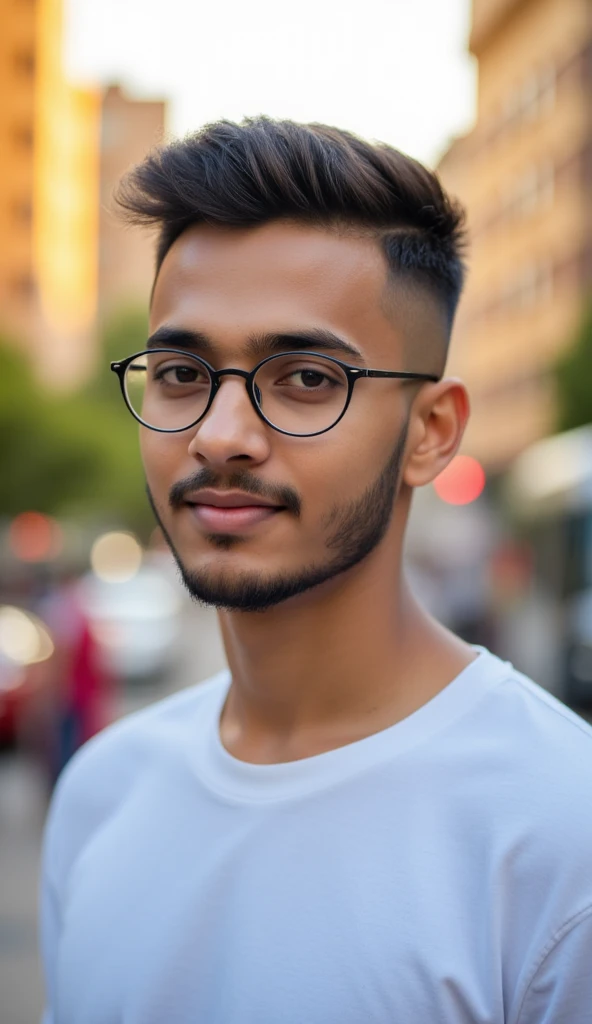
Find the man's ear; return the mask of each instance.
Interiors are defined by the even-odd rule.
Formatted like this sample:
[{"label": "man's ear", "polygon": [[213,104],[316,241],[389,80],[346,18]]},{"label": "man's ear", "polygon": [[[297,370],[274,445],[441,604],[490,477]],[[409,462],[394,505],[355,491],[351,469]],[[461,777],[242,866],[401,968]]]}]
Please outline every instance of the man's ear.
[{"label": "man's ear", "polygon": [[462,382],[455,378],[447,378],[435,384],[422,387],[413,404],[410,418],[405,467],[403,474],[403,482],[413,488],[427,485],[445,468],[455,455],[461,442],[470,411],[468,394]]}]

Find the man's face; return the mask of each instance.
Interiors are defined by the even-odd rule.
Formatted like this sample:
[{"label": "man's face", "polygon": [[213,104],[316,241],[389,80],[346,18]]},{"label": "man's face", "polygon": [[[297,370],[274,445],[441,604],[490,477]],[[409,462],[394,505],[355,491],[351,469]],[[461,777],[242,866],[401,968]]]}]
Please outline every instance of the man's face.
[{"label": "man's face", "polygon": [[[391,379],[359,379],[344,418],[330,431],[315,437],[285,436],[263,422],[251,404],[242,377],[226,376],[206,417],[196,426],[180,433],[164,434],[141,428],[142,451],[151,502],[193,596],[222,607],[259,610],[327,581],[360,563],[380,543],[390,526],[404,444],[411,394],[408,386]],[[151,313],[151,334],[164,327],[194,332],[208,339],[208,350],[192,349],[217,369],[231,367],[249,370],[268,353],[261,346],[261,336],[326,330],[352,346],[360,355],[324,350],[356,366],[421,372],[424,367],[403,365],[405,318],[402,302],[401,325],[385,312],[386,265],[375,241],[284,222],[276,222],[253,229],[226,229],[198,226],[186,230],[168,252],[156,282]],[[209,504],[230,491],[237,500],[249,504],[249,494],[272,505],[253,514],[212,510]],[[314,341],[299,347],[316,350]]]}]

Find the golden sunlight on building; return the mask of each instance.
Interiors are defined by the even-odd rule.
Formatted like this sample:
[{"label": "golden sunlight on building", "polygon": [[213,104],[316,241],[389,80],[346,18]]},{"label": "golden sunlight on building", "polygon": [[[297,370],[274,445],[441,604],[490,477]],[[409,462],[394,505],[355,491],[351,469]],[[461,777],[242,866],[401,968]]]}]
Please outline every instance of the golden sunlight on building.
[{"label": "golden sunlight on building", "polygon": [[61,0],[42,0],[38,5],[37,35],[38,77],[35,124],[34,229],[34,254],[40,316],[47,335],[38,351],[44,379],[53,379],[56,384],[73,382],[86,372],[93,358],[92,335],[96,313],[98,224],[100,95],[98,91],[76,88],[65,79],[62,64],[62,44],[63,34]]},{"label": "golden sunlight on building", "polygon": [[0,139],[2,158],[0,201],[0,328],[18,343],[27,345],[40,377],[54,384],[67,386],[84,375],[92,358],[91,338],[96,306],[96,261],[98,222],[99,93],[75,88],[65,78],[62,65],[62,0],[0,0]]},{"label": "golden sunlight on building", "polygon": [[592,282],[592,195],[589,182],[592,165],[592,121],[590,117],[590,89],[592,82],[592,7],[587,0],[474,0],[470,48],[479,63],[478,111],[474,130],[451,145],[438,167],[444,185],[467,206],[470,232],[469,275],[455,330],[450,369],[466,379],[473,399],[473,413],[464,448],[494,470],[501,469],[531,442],[549,433],[554,425],[553,364],[571,340]]},{"label": "golden sunlight on building", "polygon": [[3,328],[16,334],[27,331],[30,323],[31,298],[34,286],[33,277],[32,213],[35,75],[36,52],[35,43],[36,12],[33,3],[14,4],[14,0],[0,0],[0,150],[2,154],[0,200],[0,313]]},{"label": "golden sunlight on building", "polygon": [[0,149],[0,333],[29,350],[39,377],[53,386],[68,388],[83,380],[96,361],[97,324],[121,305],[146,302],[152,278],[152,247],[141,233],[128,231],[110,212],[111,194],[121,174],[163,138],[166,104],[129,98],[118,89],[79,88],[67,79],[63,64],[63,0],[0,0]]}]

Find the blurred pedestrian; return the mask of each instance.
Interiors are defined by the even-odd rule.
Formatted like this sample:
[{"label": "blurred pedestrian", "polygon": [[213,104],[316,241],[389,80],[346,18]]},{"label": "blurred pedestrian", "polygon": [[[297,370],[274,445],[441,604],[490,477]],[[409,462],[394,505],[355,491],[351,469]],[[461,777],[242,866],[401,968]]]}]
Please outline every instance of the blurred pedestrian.
[{"label": "blurred pedestrian", "polygon": [[53,579],[46,588],[43,596],[37,603],[37,610],[50,628],[55,646],[55,652],[52,664],[52,677],[48,690],[46,722],[46,766],[49,784],[53,786],[60,773],[79,747],[113,720],[114,681],[92,631],[91,623],[79,597],[76,578],[66,574]]},{"label": "blurred pedestrian", "polygon": [[129,179],[121,200],[135,220],[159,226],[157,268],[147,349],[114,363],[129,410],[142,422],[141,443],[151,504],[193,598],[218,607],[230,671],[158,703],[110,728],[76,755],[57,786],[46,832],[43,873],[43,944],[47,985],[46,1024],[164,1024],[393,1024],[578,1024],[590,1019],[592,1000],[592,820],[586,811],[592,782],[592,730],[576,716],[489,651],[463,642],[428,615],[411,593],[403,566],[403,541],[413,490],[432,481],[455,456],[468,417],[467,394],[460,380],[444,376],[447,346],[462,281],[462,215],[431,172],[392,148],[368,144],[336,129],[257,119],[238,125],[222,122],[151,154]]}]

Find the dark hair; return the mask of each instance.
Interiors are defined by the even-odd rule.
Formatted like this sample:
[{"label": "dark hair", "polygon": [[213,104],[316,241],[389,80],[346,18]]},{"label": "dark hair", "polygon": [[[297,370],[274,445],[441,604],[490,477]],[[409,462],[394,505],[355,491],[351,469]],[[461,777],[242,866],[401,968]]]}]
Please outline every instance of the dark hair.
[{"label": "dark hair", "polygon": [[385,144],[371,144],[343,130],[319,124],[300,124],[257,116],[238,124],[226,121],[214,123],[183,139],[154,150],[124,178],[115,197],[132,222],[159,226],[156,273],[172,243],[191,225],[201,223],[239,227],[254,226],[282,218],[317,224],[339,224],[372,231],[379,238],[392,274],[408,276],[431,291],[442,302],[451,326],[463,282],[464,213],[461,207],[445,193],[436,175],[418,162]]}]

